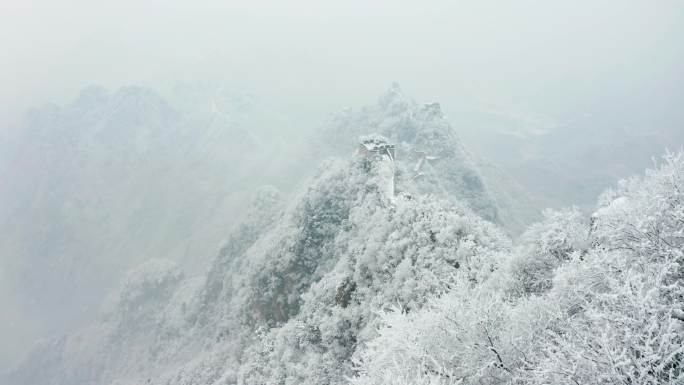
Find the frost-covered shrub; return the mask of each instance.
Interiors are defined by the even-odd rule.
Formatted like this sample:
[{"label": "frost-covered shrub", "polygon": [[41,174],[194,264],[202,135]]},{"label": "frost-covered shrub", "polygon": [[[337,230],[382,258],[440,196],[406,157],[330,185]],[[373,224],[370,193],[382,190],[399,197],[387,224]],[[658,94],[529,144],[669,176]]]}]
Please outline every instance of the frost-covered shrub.
[{"label": "frost-covered shrub", "polygon": [[[680,299],[684,291],[667,283],[667,276],[680,267],[670,262],[650,264],[632,265],[623,257],[611,251],[588,256],[586,263],[595,266],[582,266],[559,272],[558,280],[577,280],[576,274],[583,278],[601,275],[593,279],[601,285],[589,285],[584,282],[574,283],[559,294],[560,299],[552,295],[549,300],[561,303],[563,297],[569,297],[567,316],[563,321],[560,328],[545,330],[541,337],[543,344],[537,354],[537,360],[531,370],[517,374],[522,384],[568,384],[585,383],[608,384],[622,383],[631,384],[681,384],[684,380],[684,321],[673,317],[673,309],[682,304],[673,303],[666,293],[677,292]],[[558,287],[562,288],[563,282],[558,282]]]},{"label": "frost-covered shrub", "polygon": [[511,288],[515,291],[529,294],[533,293],[538,294],[547,290],[551,287],[554,270],[563,263],[569,261],[576,254],[580,255],[585,252],[588,246],[589,227],[578,208],[572,208],[558,211],[548,210],[544,211],[544,218],[541,222],[531,225],[521,238],[511,257],[508,268],[514,282],[515,287]]},{"label": "frost-covered shrub", "polygon": [[648,171],[643,179],[634,178],[621,182],[617,189],[604,194],[604,203],[593,217],[593,233],[597,240],[593,252],[587,255],[582,263],[576,261],[560,270],[556,276],[557,298],[567,298],[575,313],[561,331],[546,334],[547,344],[537,368],[523,377],[528,383],[669,384],[684,384],[684,288],[682,284],[684,245],[684,155],[680,153],[666,155],[664,164],[655,170]]},{"label": "frost-covered shrub", "polygon": [[383,325],[378,332],[378,337],[370,341],[355,357],[358,372],[351,382],[358,385],[383,384],[499,384],[511,381],[517,371],[529,369],[529,359],[539,345],[538,333],[557,323],[559,312],[557,307],[550,306],[538,297],[512,302],[499,291],[492,291],[485,285],[472,285],[461,279],[449,293],[433,300],[420,311],[408,314],[396,311],[380,313]]},{"label": "frost-covered shrub", "polygon": [[[435,300],[418,312],[406,314],[399,309],[381,314],[382,322],[376,338],[369,341],[356,353],[357,373],[351,380],[356,384],[606,384],[683,384],[684,380],[684,290],[682,283],[684,212],[684,154],[666,156],[664,164],[644,177],[621,182],[617,190],[607,193],[589,228],[576,210],[548,214],[545,222],[531,228],[513,256],[482,285],[454,285],[449,293]],[[509,292],[520,282],[525,290]],[[592,242],[587,242],[590,227]]]}]

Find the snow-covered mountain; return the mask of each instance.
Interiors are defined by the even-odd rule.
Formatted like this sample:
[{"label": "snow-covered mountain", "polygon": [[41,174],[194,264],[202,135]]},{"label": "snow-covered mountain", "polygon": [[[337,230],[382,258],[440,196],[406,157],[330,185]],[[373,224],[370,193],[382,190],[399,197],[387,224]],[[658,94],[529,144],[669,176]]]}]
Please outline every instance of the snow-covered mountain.
[{"label": "snow-covered mountain", "polygon": [[[356,155],[351,160],[326,162],[293,202],[281,210],[277,192],[270,188],[259,190],[244,222],[235,230],[205,276],[184,278],[174,263],[154,260],[132,271],[104,310],[98,322],[82,331],[39,346],[11,378],[12,384],[97,384],[300,383],[341,383],[354,373],[350,360],[357,348],[374,336],[376,311],[398,306],[406,311],[420,309],[426,298],[448,289],[456,280],[483,281],[495,268],[497,260],[489,257],[508,247],[508,239],[494,226],[459,205],[427,196],[402,193],[392,197],[383,196],[387,177],[382,171],[387,155]],[[397,180],[397,190],[403,190],[402,179]]]},{"label": "snow-covered mountain", "polygon": [[112,93],[100,87],[86,87],[74,101],[64,106],[49,105],[30,111],[22,129],[10,132],[3,142],[0,174],[6,182],[0,183],[0,261],[3,265],[3,290],[17,295],[16,301],[24,306],[13,308],[1,335],[25,333],[22,319],[41,320],[25,338],[62,331],[93,317],[105,293],[115,286],[125,271],[149,258],[161,256],[180,262],[185,271],[203,270],[225,235],[225,229],[235,223],[243,203],[275,160],[270,155],[278,150],[271,132],[283,120],[256,99],[234,91],[201,86],[183,86],[175,89],[166,98],[151,90],[139,87],[126,87]]},{"label": "snow-covered mountain", "polygon": [[[206,275],[185,277],[174,263],[155,259],[129,272],[120,288],[103,307],[99,321],[78,332],[37,346],[21,367],[6,379],[11,384],[179,384],[536,384],[611,383],[678,384],[684,379],[682,330],[684,319],[681,285],[676,284],[683,268],[682,239],[684,154],[671,154],[659,169],[648,172],[643,179],[634,178],[603,194],[593,217],[585,218],[577,208],[545,213],[545,220],[530,227],[515,247],[494,225],[465,208],[432,195],[405,193],[402,180],[384,171],[394,161],[384,138],[372,136],[376,151],[359,151],[348,161],[327,161],[290,204],[284,204],[275,188],[261,188],[256,194],[243,223],[236,227]],[[387,182],[396,182],[397,195],[388,196]]]},{"label": "snow-covered mountain", "polygon": [[[435,105],[408,104],[394,86],[378,106],[334,118],[324,136],[331,140],[312,142],[322,153],[354,153],[343,159],[327,159],[291,200],[272,187],[258,188],[245,212],[205,274],[185,274],[173,260],[153,259],[128,272],[120,287],[103,304],[97,322],[60,338],[42,341],[5,381],[15,385],[157,384],[170,385],[211,384],[541,384],[606,383],[680,384],[684,377],[682,329],[684,320],[681,284],[684,208],[684,154],[669,154],[661,168],[622,183],[602,196],[594,216],[587,218],[577,209],[545,212],[543,221],[530,227],[515,244],[500,228],[497,204],[475,162],[469,159]],[[346,134],[366,134],[375,130],[381,133],[344,140]]]},{"label": "snow-covered mountain", "polygon": [[287,117],[260,99],[233,89],[199,84],[187,84],[174,87],[163,95],[142,87],[128,87],[112,92],[96,86],[85,88],[73,102],[64,106],[48,105],[29,112],[23,128],[2,139],[4,148],[0,172],[10,183],[0,185],[0,259],[5,265],[3,291],[21,294],[15,302],[30,305],[12,308],[9,324],[17,325],[22,319],[51,320],[33,325],[33,336],[60,333],[93,317],[102,298],[131,267],[157,256],[178,262],[184,271],[202,272],[230,227],[244,214],[242,204],[256,187],[265,183],[275,184],[287,195],[326,158],[333,156],[345,159],[358,147],[358,136],[378,132],[396,144],[395,176],[400,193],[431,194],[463,204],[488,220],[504,224],[508,232],[519,233],[537,214],[519,187],[496,168],[481,163],[464,149],[455,132],[436,104],[420,105],[404,95],[396,84],[381,96],[377,104],[354,111],[346,110],[330,119],[311,141],[306,142],[291,134],[296,131]]},{"label": "snow-covered mountain", "polygon": [[[421,105],[404,96],[396,83],[380,96],[377,104],[354,111],[348,109],[331,117],[311,141],[298,140],[287,117],[256,97],[232,89],[200,84],[175,86],[163,96],[154,91],[139,87],[125,87],[113,93],[96,86],[85,88],[73,102],[64,106],[48,105],[31,111],[23,128],[4,140],[5,151],[0,171],[11,183],[0,185],[0,259],[5,265],[3,291],[20,294],[13,302],[29,304],[20,308],[3,299],[10,311],[7,334],[32,336],[62,333],[94,317],[98,304],[128,269],[151,258],[161,257],[177,262],[181,269],[192,274],[204,270],[230,227],[245,213],[243,203],[260,184],[274,183],[288,196],[293,186],[315,171],[315,165],[330,157],[345,159],[357,149],[359,136],[379,132],[397,146],[392,168],[398,193],[429,194],[467,207],[483,218],[504,225],[507,232],[517,234],[536,217],[536,209],[525,199],[526,193],[499,169],[484,163],[466,151],[437,103]],[[15,327],[24,319],[51,320],[34,324],[32,333]]]},{"label": "snow-covered mountain", "polygon": [[456,130],[443,113],[438,103],[419,104],[404,94],[396,82],[379,98],[377,104],[356,110],[347,109],[331,118],[320,132],[320,144],[313,144],[320,155],[347,155],[359,136],[377,132],[383,135],[396,145],[396,156],[397,178],[403,181],[404,188],[409,192],[434,195],[462,202],[483,218],[501,224],[514,235],[522,232],[526,226],[539,218],[539,207],[532,203],[524,189],[499,168],[477,157],[464,147]]}]

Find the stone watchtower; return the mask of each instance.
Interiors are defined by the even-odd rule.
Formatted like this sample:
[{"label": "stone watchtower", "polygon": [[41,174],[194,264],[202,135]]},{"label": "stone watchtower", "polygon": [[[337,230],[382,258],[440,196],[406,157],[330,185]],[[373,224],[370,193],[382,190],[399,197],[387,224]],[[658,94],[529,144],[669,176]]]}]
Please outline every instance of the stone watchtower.
[{"label": "stone watchtower", "polygon": [[380,135],[374,134],[375,135],[365,136],[360,138],[359,145],[357,153],[371,161],[375,170],[375,177],[377,181],[379,190],[383,200],[387,204],[392,204],[394,199],[395,147],[392,143],[391,145],[386,138]]},{"label": "stone watchtower", "polygon": [[395,156],[395,146],[389,143],[385,137],[375,134],[376,135],[362,136],[360,139],[358,153],[370,158],[377,155],[382,156],[388,156],[391,161],[394,162]]}]

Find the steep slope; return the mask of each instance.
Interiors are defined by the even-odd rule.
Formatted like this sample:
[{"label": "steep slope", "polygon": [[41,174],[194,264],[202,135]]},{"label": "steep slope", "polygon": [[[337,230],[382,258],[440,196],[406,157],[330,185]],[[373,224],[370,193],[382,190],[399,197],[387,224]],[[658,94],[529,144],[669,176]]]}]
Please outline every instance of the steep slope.
[{"label": "steep slope", "polygon": [[[375,132],[382,134],[396,144],[396,163],[398,176],[407,192],[432,194],[462,202],[483,218],[503,225],[512,233],[521,233],[524,227],[538,217],[537,209],[526,199],[523,189],[509,178],[501,178],[503,171],[490,164],[486,165],[467,151],[458,137],[456,131],[442,112],[439,103],[419,104],[404,95],[396,82],[379,98],[377,104],[356,111],[348,109],[330,119],[320,132],[320,139],[314,145],[322,156],[347,154],[357,137]],[[507,199],[510,194],[520,195],[518,199]]]},{"label": "steep slope", "polygon": [[[400,194],[395,197],[383,196],[387,176],[383,173],[384,155],[367,157],[358,155],[351,161],[327,161],[302,193],[285,210],[278,213],[277,194],[269,189],[259,192],[245,223],[237,228],[205,277],[182,279],[174,266],[156,261],[133,271],[99,322],[88,329],[41,347],[11,377],[12,384],[186,384],[343,383],[353,372],[350,359],[358,347],[374,335],[376,311],[395,306],[410,312],[420,309],[426,298],[445,290],[459,280],[475,283],[485,280],[497,264],[496,254],[509,247],[507,239],[490,224],[457,205],[428,196]],[[401,180],[397,180],[397,189],[404,189]]]}]

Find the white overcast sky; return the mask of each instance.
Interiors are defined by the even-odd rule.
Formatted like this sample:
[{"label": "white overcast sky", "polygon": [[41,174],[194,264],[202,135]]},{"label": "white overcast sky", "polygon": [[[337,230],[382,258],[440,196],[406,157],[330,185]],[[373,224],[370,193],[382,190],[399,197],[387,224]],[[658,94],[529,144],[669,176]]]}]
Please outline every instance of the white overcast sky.
[{"label": "white overcast sky", "polygon": [[297,1],[63,0],[0,0],[0,124],[17,123],[27,108],[48,101],[64,103],[86,85],[99,84],[112,88],[130,84],[158,86],[186,80],[223,80],[263,96],[273,97],[294,108],[328,108],[362,104],[396,79],[417,98],[456,103],[477,100],[502,104],[515,103],[552,114],[556,103],[565,107],[592,102],[585,97],[611,88],[618,94],[632,91],[674,92],[682,86],[682,71],[684,24],[684,1],[520,1]]}]

